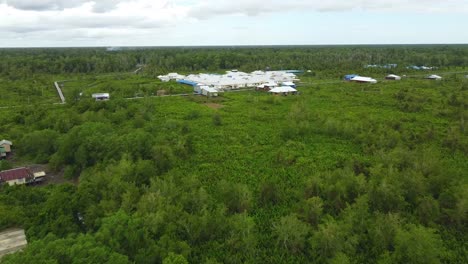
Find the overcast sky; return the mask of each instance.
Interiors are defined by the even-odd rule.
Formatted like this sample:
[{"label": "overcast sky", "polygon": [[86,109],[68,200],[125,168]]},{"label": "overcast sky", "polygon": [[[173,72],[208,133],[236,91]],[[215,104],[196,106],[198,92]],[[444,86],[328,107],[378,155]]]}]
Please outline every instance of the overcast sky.
[{"label": "overcast sky", "polygon": [[268,0],[101,0],[97,1],[81,0],[0,0],[0,47],[113,46],[246,45],[335,44],[464,43],[468,43],[468,0]]}]

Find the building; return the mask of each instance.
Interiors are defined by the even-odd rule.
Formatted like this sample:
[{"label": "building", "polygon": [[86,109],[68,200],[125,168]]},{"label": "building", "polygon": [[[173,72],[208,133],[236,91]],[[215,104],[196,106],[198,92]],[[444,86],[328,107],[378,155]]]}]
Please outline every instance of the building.
[{"label": "building", "polygon": [[347,74],[349,75],[345,75],[344,78],[345,81],[351,81],[353,78],[358,77],[360,76],[356,74]]},{"label": "building", "polygon": [[96,100],[97,101],[106,101],[110,99],[110,94],[108,93],[94,93],[96,94],[92,94],[92,98]]},{"label": "building", "polygon": [[442,80],[442,77],[437,75],[430,75],[428,76],[424,79],[435,80]]},{"label": "building", "polygon": [[296,84],[295,84],[292,82],[284,82],[283,81],[282,86],[288,86],[294,88],[296,88]]},{"label": "building", "polygon": [[[207,74],[203,73],[197,74],[191,74],[177,80],[178,83],[194,86],[207,86],[215,89],[219,91],[236,90],[250,88],[257,88],[262,85],[267,84],[268,87],[262,86],[261,89],[267,89],[278,86],[277,83],[299,81],[296,75],[290,71],[255,71],[251,73],[247,73],[235,70],[231,71],[228,71],[224,74]],[[158,76],[163,80],[171,77],[167,75],[165,76]]]},{"label": "building", "polygon": [[357,76],[355,77],[350,80],[351,82],[364,83],[370,83],[374,84],[377,83],[377,79],[376,81],[375,79],[368,77]]},{"label": "building", "polygon": [[34,177],[33,173],[27,168],[23,167],[21,168],[13,169],[0,172],[0,183],[7,183],[11,186],[16,185],[22,185],[27,184],[34,181]]},{"label": "building", "polygon": [[218,90],[215,89],[207,86],[203,86],[201,89],[202,95],[204,95],[208,97],[217,97],[218,95]]},{"label": "building", "polygon": [[298,91],[295,89],[289,86],[280,86],[282,87],[277,87],[272,89],[269,91],[267,92],[278,95],[280,94],[285,95],[293,94],[293,95],[297,94]]},{"label": "building", "polygon": [[14,144],[10,141],[6,140],[2,140],[1,142],[0,140],[0,147],[3,147],[4,148],[6,153],[10,153],[11,151],[11,146]]},{"label": "building", "polygon": [[391,74],[387,76],[386,75],[385,79],[390,80],[401,80],[401,77],[397,75]]},{"label": "building", "polygon": [[23,249],[27,246],[27,242],[26,237],[24,230],[20,229],[8,229],[10,230],[5,230],[1,232],[0,233],[0,263],[2,257],[8,254],[11,254],[19,251]]}]

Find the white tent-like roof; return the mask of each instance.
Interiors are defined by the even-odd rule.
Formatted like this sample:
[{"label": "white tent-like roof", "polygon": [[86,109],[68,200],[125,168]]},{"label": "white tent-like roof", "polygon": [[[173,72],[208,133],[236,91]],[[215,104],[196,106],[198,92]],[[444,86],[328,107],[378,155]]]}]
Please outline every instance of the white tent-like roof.
[{"label": "white tent-like roof", "polygon": [[401,77],[397,75],[393,74],[389,74],[391,75],[386,76],[386,79],[388,79],[401,80]]},{"label": "white tent-like roof", "polygon": [[377,80],[374,79],[369,77],[355,76],[357,77],[352,78],[350,81],[360,82],[369,83],[377,83]]},{"label": "white tent-like roof", "polygon": [[269,92],[272,93],[284,93],[297,92],[297,90],[291,87],[287,86],[280,86],[282,87],[277,87],[270,90]]},{"label": "white tent-like roof", "polygon": [[201,86],[201,89],[206,91],[210,93],[218,93],[218,90],[215,89],[207,86],[203,86],[202,88]]},{"label": "white tent-like roof", "polygon": [[436,80],[440,80],[443,78],[441,76],[435,75],[430,75],[426,78],[429,79]]},{"label": "white tent-like roof", "polygon": [[296,85],[292,82],[283,82],[282,85],[287,86],[294,86]]},{"label": "white tent-like roof", "polygon": [[14,144],[10,141],[6,140],[2,140],[1,142],[0,140],[0,145],[10,145],[10,146]]}]

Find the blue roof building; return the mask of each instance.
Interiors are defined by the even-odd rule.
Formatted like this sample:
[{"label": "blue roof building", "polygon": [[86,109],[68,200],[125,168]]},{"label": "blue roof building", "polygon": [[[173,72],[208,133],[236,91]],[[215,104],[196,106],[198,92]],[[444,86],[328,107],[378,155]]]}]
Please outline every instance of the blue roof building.
[{"label": "blue roof building", "polygon": [[354,78],[359,76],[360,75],[352,74],[348,74],[350,75],[345,75],[344,80],[349,81]]}]

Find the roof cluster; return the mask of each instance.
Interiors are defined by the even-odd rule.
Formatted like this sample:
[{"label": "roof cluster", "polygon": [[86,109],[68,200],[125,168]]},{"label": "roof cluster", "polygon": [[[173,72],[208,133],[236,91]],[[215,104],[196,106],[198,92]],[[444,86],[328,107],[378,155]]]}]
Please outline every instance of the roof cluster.
[{"label": "roof cluster", "polygon": [[413,65],[411,66],[406,67],[407,69],[418,70],[433,70],[438,68],[436,67],[431,67],[422,65],[424,66],[419,66]]},{"label": "roof cluster", "polygon": [[208,86],[218,90],[226,90],[250,87],[256,87],[263,84],[270,83],[292,83],[299,80],[295,74],[290,71],[255,71],[251,73],[240,72],[235,70],[233,71],[228,71],[224,74],[207,74],[203,73],[197,74],[191,74],[187,76],[180,75],[176,73],[172,73],[164,76],[159,76],[158,78],[165,81],[176,79],[180,83],[196,86]]},{"label": "roof cluster", "polygon": [[373,64],[375,65],[366,65],[365,68],[379,68],[388,69],[397,68],[398,66],[398,64],[391,64],[381,65],[377,65]]}]

